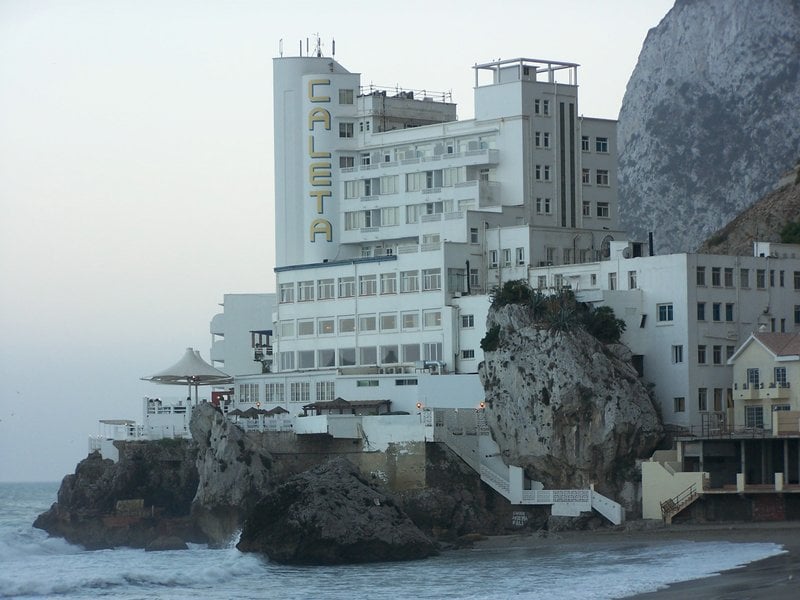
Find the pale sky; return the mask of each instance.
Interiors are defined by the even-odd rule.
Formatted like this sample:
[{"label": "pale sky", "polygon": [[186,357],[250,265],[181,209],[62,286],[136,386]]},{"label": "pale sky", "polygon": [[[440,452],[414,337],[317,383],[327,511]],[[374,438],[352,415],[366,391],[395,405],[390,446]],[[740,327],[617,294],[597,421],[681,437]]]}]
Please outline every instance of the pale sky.
[{"label": "pale sky", "polygon": [[336,59],[350,71],[362,73],[362,83],[452,92],[461,120],[472,117],[473,64],[504,58],[524,57],[579,62],[580,113],[614,119],[645,36],[671,8],[674,0],[544,0],[348,2],[241,0],[0,0],[0,415],[0,481],[55,481],[70,472],[87,453],[87,435],[98,432],[98,419],[131,418],[140,421],[142,395],[181,396],[183,389],[161,387],[138,380],[176,362],[190,345],[209,360],[209,323],[225,293],[274,291],[272,113],[272,60],[284,39],[284,56],[298,55],[298,42],[319,32],[326,56],[336,39]]}]

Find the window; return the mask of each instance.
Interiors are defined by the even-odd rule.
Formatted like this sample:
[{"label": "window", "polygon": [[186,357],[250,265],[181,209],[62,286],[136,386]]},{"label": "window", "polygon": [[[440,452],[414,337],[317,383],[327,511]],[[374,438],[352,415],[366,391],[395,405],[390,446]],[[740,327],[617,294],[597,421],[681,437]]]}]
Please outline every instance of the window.
[{"label": "window", "polygon": [[726,348],[726,361],[730,359],[734,355],[735,351],[735,346],[731,345],[727,345]]},{"label": "window", "polygon": [[335,298],[335,282],[333,278],[329,279],[322,279],[318,281],[317,295],[319,300],[331,299]]},{"label": "window", "polygon": [[339,104],[350,105],[354,103],[354,89],[339,89]]},{"label": "window", "polygon": [[515,252],[516,264],[519,266],[525,264],[525,251],[524,247],[516,247]]},{"label": "window", "polygon": [[672,345],[672,363],[683,363],[683,345]]},{"label": "window", "polygon": [[747,383],[754,387],[758,387],[760,383],[760,372],[758,368],[748,368],[746,371]]},{"label": "window", "polygon": [[572,248],[564,248],[562,250],[563,264],[571,264],[573,263],[573,259]]},{"label": "window", "polygon": [[429,291],[441,289],[441,269],[437,268],[435,269],[425,269],[422,271],[423,277],[423,291]]},{"label": "window", "polygon": [[676,413],[685,412],[685,397],[674,397],[674,412]]},{"label": "window", "polygon": [[391,331],[397,329],[397,315],[394,313],[384,313],[380,315],[380,327],[381,331]]},{"label": "window", "polygon": [[596,185],[607,186],[609,185],[609,174],[608,170],[601,169],[597,169],[596,174]]},{"label": "window", "polygon": [[393,294],[397,293],[397,278],[395,273],[385,273],[380,276],[381,291],[379,292],[382,294]]},{"label": "window", "polygon": [[419,313],[415,311],[413,312],[405,312],[401,313],[402,329],[406,331],[411,330],[415,330],[419,329]]},{"label": "window", "polygon": [[714,397],[713,399],[714,405],[713,407],[714,411],[719,412],[722,410],[722,396],[723,388],[714,388]]},{"label": "window", "polygon": [[697,362],[702,365],[707,364],[706,349],[706,345],[698,345],[697,350]]},{"label": "window", "polygon": [[367,296],[376,295],[377,291],[377,279],[376,275],[363,275],[359,277],[359,296]]},{"label": "window", "polygon": [[280,368],[282,371],[293,370],[294,368],[294,352],[280,352]]},{"label": "window", "polygon": [[239,384],[239,402],[248,403],[254,403],[259,401],[259,384]]},{"label": "window", "polygon": [[331,381],[321,381],[316,383],[316,401],[331,401],[335,399],[335,382]]},{"label": "window", "polygon": [[310,383],[306,382],[296,382],[290,384],[290,402],[309,403],[310,401]]},{"label": "window", "polygon": [[479,269],[470,269],[469,278],[471,288],[476,291],[480,291],[480,280]]},{"label": "window", "polygon": [[706,318],[705,311],[706,303],[704,302],[698,302],[697,305],[697,320],[700,321],[704,321]]},{"label": "window", "polygon": [[294,283],[284,283],[279,285],[279,303],[290,303],[294,302]]},{"label": "window", "polygon": [[591,215],[591,202],[589,201],[584,200],[583,202],[582,200],[582,215],[588,217],[592,216]]},{"label": "window", "polygon": [[604,153],[608,153],[608,137],[596,137],[595,142],[595,146],[596,152]]},{"label": "window", "polygon": [[314,319],[305,319],[303,320],[298,320],[297,325],[297,331],[299,336],[305,336],[314,335]]},{"label": "window", "polygon": [[507,267],[511,266],[511,250],[509,249],[503,249],[502,251],[503,263],[503,267]]},{"label": "window", "polygon": [[402,271],[400,274],[400,289],[401,293],[414,292],[419,292],[419,271]]},{"label": "window", "polygon": [[730,288],[734,287],[733,278],[734,280],[733,268],[724,268],[724,286]]},{"label": "window", "polygon": [[377,358],[377,347],[372,346],[370,347],[363,347],[359,348],[359,364],[364,365],[375,365],[378,363]]},{"label": "window", "polygon": [[718,267],[712,267],[712,271],[711,282],[712,286],[717,287],[721,286],[721,269]]},{"label": "window", "polygon": [[787,387],[786,367],[774,367],[774,381],[776,386],[783,388]]},{"label": "window", "polygon": [[542,140],[542,144],[544,148],[549,148],[550,146],[550,133],[548,132],[543,132]]},{"label": "window", "polygon": [[800,271],[794,271],[793,273],[794,289],[796,290],[800,290]]},{"label": "window", "polygon": [[800,305],[794,305],[794,321],[795,325],[800,324]]},{"label": "window", "polygon": [[663,304],[657,304],[657,318],[658,322],[669,322],[673,321],[673,303],[665,303]]},{"label": "window", "polygon": [[701,286],[705,286],[706,284],[705,267],[699,265],[696,269],[696,285]]},{"label": "window", "polygon": [[759,406],[745,406],[745,426],[752,428],[763,428],[763,407]]},{"label": "window", "polygon": [[350,168],[354,168],[355,164],[355,158],[352,156],[339,156],[339,167],[342,169]]},{"label": "window", "polygon": [[756,285],[757,289],[766,289],[766,270],[762,269],[756,269]]},{"label": "window", "polygon": [[423,311],[423,324],[425,329],[437,328],[441,328],[441,311],[435,310],[428,311]]},{"label": "window", "polygon": [[418,385],[418,380],[415,378],[404,378],[402,379],[396,379],[395,381],[395,385],[398,386],[405,386],[414,385],[414,386]]},{"label": "window", "polygon": [[461,351],[461,358],[464,359],[474,359],[475,357],[475,353],[473,349],[465,349]]},{"label": "window", "polygon": [[[362,153],[360,156],[360,162],[361,166],[369,166],[371,163],[371,154],[369,153]],[[372,195],[370,191],[364,194],[366,195]],[[366,180],[367,182],[372,180]]]},{"label": "window", "polygon": [[387,346],[381,346],[380,349],[381,364],[394,364],[399,362],[398,345],[389,345]]},{"label": "window", "polygon": [[712,361],[714,365],[718,365],[722,364],[722,349],[721,345],[712,345]]},{"label": "window", "polygon": [[285,401],[284,388],[284,383],[267,383],[265,387],[265,403],[282,403]]},{"label": "window", "polygon": [[600,218],[609,218],[610,215],[609,210],[609,202],[597,202],[596,211],[596,216]]},{"label": "window", "polygon": [[477,228],[470,228],[470,243],[474,244],[478,244],[479,242],[479,229]]},{"label": "window", "polygon": [[318,335],[331,335],[335,333],[335,320],[331,318],[319,318],[317,325]]},{"label": "window", "polygon": [[730,322],[734,321],[734,303],[725,303],[725,321]]},{"label": "window", "polygon": [[411,363],[422,360],[421,359],[420,347],[419,344],[403,344],[401,348],[402,350],[402,358],[403,362],[407,363]]},{"label": "window", "polygon": [[784,288],[785,284],[785,273],[782,269],[780,272],[779,270],[779,286]]},{"label": "window", "polygon": [[298,301],[302,302],[307,301],[314,301],[314,281],[302,281],[298,283]]},{"label": "window", "polygon": [[353,297],[355,294],[355,281],[354,277],[343,277],[338,279],[338,292],[339,298]]},{"label": "window", "polygon": [[461,328],[474,328],[474,315],[461,315]]},{"label": "window", "polygon": [[320,368],[329,367],[335,367],[335,349],[322,349],[317,351],[317,363]]},{"label": "window", "polygon": [[338,327],[339,333],[353,333],[355,330],[355,318],[350,316],[345,317],[339,317]]},{"label": "window", "polygon": [[591,173],[590,169],[586,168],[582,168],[582,184],[586,185],[590,185],[591,183]]},{"label": "window", "polygon": [[352,122],[339,122],[339,138],[353,138],[354,134],[354,128]]},{"label": "window", "polygon": [[315,366],[314,362],[315,354],[314,350],[309,350],[305,351],[298,351],[298,369],[313,369]]},{"label": "window", "polygon": [[550,104],[549,100],[543,100],[542,103],[542,112],[544,116],[548,116],[550,113]]},{"label": "window", "polygon": [[286,320],[279,323],[279,337],[282,338],[294,337],[295,333],[295,325],[293,320]]},{"label": "window", "polygon": [[635,271],[628,271],[628,288],[631,289],[636,289],[637,287],[637,272]]},{"label": "window", "polygon": [[698,411],[708,411],[707,402],[707,388],[698,388]]},{"label": "window", "polygon": [[770,269],[769,274],[770,287],[775,287],[775,270],[771,270]]},{"label": "window", "polygon": [[537,288],[540,289],[545,289],[547,286],[546,280],[546,276],[541,275],[537,277]]},{"label": "window", "polygon": [[423,343],[423,356],[424,360],[429,361],[442,361],[442,342],[434,342],[432,343]]},{"label": "window", "polygon": [[740,271],[740,287],[745,288],[749,288],[749,269],[743,268]]},{"label": "window", "polygon": [[377,320],[375,315],[364,315],[359,317],[359,332],[371,332],[376,331],[377,327]]},{"label": "window", "polygon": [[712,320],[715,321],[721,321],[721,303],[713,303],[712,306]]},{"label": "window", "polygon": [[534,133],[534,137],[535,147],[541,147],[541,132],[537,131]]},{"label": "window", "polygon": [[355,348],[339,348],[338,352],[339,358],[338,362],[339,366],[351,366],[355,365]]},{"label": "window", "polygon": [[498,255],[499,255],[498,250],[490,250],[489,255],[489,268],[497,268],[499,263]]},{"label": "window", "polygon": [[613,273],[608,273],[608,289],[611,290],[616,290],[617,288],[617,273],[615,272],[611,272]]},{"label": "window", "polygon": [[581,139],[581,150],[584,152],[588,152],[590,149],[590,140],[589,136],[582,136]]},{"label": "window", "polygon": [[534,114],[539,115],[541,112],[541,101],[538,99],[534,99]]},{"label": "window", "polygon": [[536,206],[536,210],[537,214],[551,214],[551,199],[547,198],[537,197],[535,202]]}]

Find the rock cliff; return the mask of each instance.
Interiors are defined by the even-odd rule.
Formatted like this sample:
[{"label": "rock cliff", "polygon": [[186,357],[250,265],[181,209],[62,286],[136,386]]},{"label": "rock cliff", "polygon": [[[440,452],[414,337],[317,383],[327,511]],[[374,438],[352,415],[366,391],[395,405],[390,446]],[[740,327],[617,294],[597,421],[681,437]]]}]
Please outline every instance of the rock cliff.
[{"label": "rock cliff", "polygon": [[120,457],[117,463],[102,459],[99,453],[94,452],[78,464],[74,474],[65,476],[58,493],[58,499],[49,510],[36,519],[34,526],[73,543],[92,549],[126,546],[145,548],[160,537],[174,536],[186,541],[203,542],[206,538],[195,526],[189,515],[191,503],[197,487],[194,447],[186,440],[164,440],[156,442],[116,442]]},{"label": "rock cliff", "polygon": [[654,231],[657,252],[692,251],[708,236],[769,190],[782,172],[793,166],[800,152],[800,0],[678,0],[659,25],[648,33],[622,102],[618,134],[619,157],[620,215],[622,224],[636,239],[645,239],[647,231]]},{"label": "rock cliff", "polygon": [[783,177],[774,190],[740,213],[731,221],[711,236],[699,247],[698,252],[703,253],[748,256],[753,256],[753,241],[781,242],[781,229],[791,222],[800,222],[800,164]]},{"label": "rock cliff", "polygon": [[297,564],[335,564],[420,559],[437,553],[435,544],[420,531],[398,506],[394,498],[367,482],[354,466],[343,458],[336,458],[322,465],[293,477],[263,498],[247,518],[237,548],[243,551],[262,552],[275,562]]},{"label": "rock cliff", "polygon": [[506,463],[523,467],[529,479],[543,482],[546,488],[585,488],[594,482],[599,491],[617,499],[626,499],[632,509],[635,492],[631,484],[637,480],[635,461],[650,455],[662,436],[662,427],[650,393],[630,363],[630,352],[622,345],[601,343],[579,326],[557,331],[533,318],[529,306],[511,304],[490,310],[487,329],[497,331],[499,338],[495,350],[486,351],[480,374],[486,395],[486,419]]},{"label": "rock cliff", "polygon": [[258,438],[248,434],[229,420],[217,409],[210,404],[205,403],[197,406],[193,412],[190,427],[193,439],[197,445],[197,458],[196,465],[199,479],[192,507],[193,516],[212,544],[223,545],[229,542],[232,535],[238,531],[245,517],[259,499],[271,489],[271,475],[272,457],[258,442]]}]

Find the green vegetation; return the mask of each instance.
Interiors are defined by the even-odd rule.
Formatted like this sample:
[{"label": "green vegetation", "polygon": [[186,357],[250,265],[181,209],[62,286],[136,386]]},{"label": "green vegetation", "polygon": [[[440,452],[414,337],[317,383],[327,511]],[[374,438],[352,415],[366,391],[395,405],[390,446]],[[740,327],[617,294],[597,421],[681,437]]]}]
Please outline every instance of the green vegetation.
[{"label": "green vegetation", "polygon": [[[495,288],[490,296],[493,309],[512,304],[527,307],[534,322],[547,327],[551,331],[559,333],[569,331],[577,327],[582,327],[602,343],[618,343],[626,326],[624,321],[616,318],[612,308],[606,306],[594,307],[578,301],[571,290],[563,289],[551,294],[547,295],[538,290],[533,290],[524,279],[506,282],[502,287]],[[499,327],[492,327],[481,342],[481,348],[485,351],[495,350],[499,342]]]},{"label": "green vegetation", "polygon": [[781,242],[783,243],[800,244],[800,221],[788,222],[783,228],[780,233]]}]

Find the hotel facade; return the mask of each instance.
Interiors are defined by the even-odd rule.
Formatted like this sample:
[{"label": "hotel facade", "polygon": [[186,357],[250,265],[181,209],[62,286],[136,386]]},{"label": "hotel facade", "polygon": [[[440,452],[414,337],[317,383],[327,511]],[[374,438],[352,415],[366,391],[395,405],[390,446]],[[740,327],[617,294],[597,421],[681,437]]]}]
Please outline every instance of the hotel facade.
[{"label": "hotel facade", "polygon": [[[254,329],[253,352],[260,356],[256,373],[236,373],[235,403],[284,407],[296,416],[302,406],[316,401],[389,399],[396,411],[410,411],[420,406],[477,407],[484,398],[477,374],[491,289],[503,280],[526,278],[531,267],[596,261],[609,253],[611,241],[619,237],[616,192],[616,121],[581,117],[578,108],[577,64],[521,58],[475,65],[475,119],[457,121],[455,105],[445,95],[362,87],[360,77],[327,56],[281,57],[274,60],[277,294],[269,341],[262,338],[269,326]],[[212,357],[222,369],[226,354],[216,346],[225,341],[213,327]]]}]

